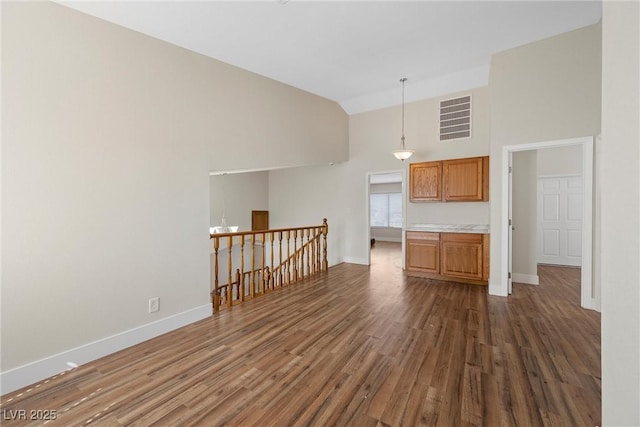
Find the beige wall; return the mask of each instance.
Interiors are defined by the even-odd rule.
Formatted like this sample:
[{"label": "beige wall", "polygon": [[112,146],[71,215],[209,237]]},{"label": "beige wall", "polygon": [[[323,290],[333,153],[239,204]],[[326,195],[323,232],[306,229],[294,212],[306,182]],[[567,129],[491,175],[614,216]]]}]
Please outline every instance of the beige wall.
[{"label": "beige wall", "polygon": [[[412,126],[416,127],[417,132],[410,147],[416,150],[416,154],[409,161],[416,162],[480,156],[488,155],[490,140],[490,115],[491,107],[489,87],[483,87],[468,92],[416,102],[411,115],[407,114],[407,122],[411,119]],[[435,223],[446,224],[489,224],[489,202],[455,203],[407,203],[407,224]],[[472,134],[471,138],[449,141],[438,141],[439,123],[439,102],[444,99],[460,96],[468,93],[472,93]],[[393,124],[393,115],[387,122]],[[393,133],[392,125],[389,130]]]},{"label": "beige wall", "polygon": [[[406,162],[399,162],[390,152],[398,148],[401,128],[401,105],[350,116],[350,160],[345,166],[345,204],[347,237],[343,251],[347,257],[355,262],[367,263],[369,248],[367,238],[366,218],[368,214],[366,195],[367,173],[403,170],[408,180],[408,166],[410,162],[415,162],[487,155],[490,141],[490,110],[489,89],[485,87],[441,98],[428,99],[405,104],[405,131],[407,147],[415,150],[416,154]],[[406,199],[406,225],[417,223],[473,223],[488,224],[488,202],[470,203],[411,203]],[[440,100],[469,93],[473,96],[473,133],[470,139],[445,142],[438,141],[438,109]]]},{"label": "beige wall", "polygon": [[640,175],[638,169],[640,162],[640,84],[640,7],[638,2],[607,2],[603,3],[602,135],[601,194],[602,234],[602,387],[603,425],[616,426],[640,426],[640,206]]},{"label": "beige wall", "polygon": [[[347,159],[347,118],[337,104],[50,3],[2,3],[2,143],[2,371],[158,319],[145,312],[148,297],[162,296],[160,316],[168,316],[208,302],[208,224],[208,171],[263,168],[314,163],[327,165],[270,172],[269,177],[269,208],[273,225],[306,225],[330,217],[330,256],[334,262],[366,259],[366,173],[407,169],[389,154],[398,144],[400,124],[399,106],[349,117],[350,162],[327,166]],[[602,169],[603,301],[603,421],[605,425],[638,425],[640,328],[638,171],[638,4],[630,2],[603,2],[603,8]],[[503,146],[600,133],[600,26],[595,25],[493,56],[490,87],[473,91],[475,108],[474,139],[441,145],[435,141],[435,99],[407,104],[407,145],[419,151],[413,161],[492,154],[491,205],[492,241],[501,241],[499,200],[502,192],[499,170]],[[502,293],[498,247],[492,243],[491,291]],[[479,202],[455,220],[488,221],[488,208]],[[410,219],[416,222],[430,221],[432,204],[411,207]],[[453,206],[445,205],[440,216],[448,217]]]},{"label": "beige wall", "polygon": [[[49,2],[2,2],[2,150],[2,372],[144,326],[209,304],[209,170],[260,168],[344,160],[347,155],[347,117],[338,104]],[[148,298],[160,296],[160,312],[148,315]]]},{"label": "beige wall", "polygon": [[491,199],[491,252],[490,293],[507,295],[506,278],[501,277],[502,206],[500,202],[503,193],[501,167],[503,146],[595,135],[600,134],[601,96],[601,25],[594,25],[496,54],[492,57],[490,77],[491,101],[491,159],[492,165],[490,177]]},{"label": "beige wall", "polygon": [[348,213],[344,210],[344,188],[348,186],[343,179],[343,169],[346,164],[335,164],[276,170],[269,171],[269,199],[270,225],[274,228],[281,228],[293,226],[309,226],[322,224],[323,218],[327,218],[329,226],[328,243],[328,260],[330,265],[334,265],[343,261],[343,247],[347,233],[345,229],[345,217]]},{"label": "beige wall", "polygon": [[513,184],[512,199],[513,238],[512,266],[513,278],[515,282],[521,282],[533,284],[537,284],[537,155],[536,150],[513,153],[512,161],[513,171],[512,180]]},{"label": "beige wall", "polygon": [[538,176],[553,175],[578,175],[582,174],[583,164],[582,146],[577,145],[572,146],[556,147],[537,150],[537,172]]},{"label": "beige wall", "polygon": [[219,175],[213,175],[209,177],[210,227],[221,225],[222,216],[225,215],[227,226],[238,226],[240,231],[251,231],[252,220],[251,211],[256,210],[269,210],[269,171]]},{"label": "beige wall", "polygon": [[[414,162],[487,155],[490,139],[490,110],[489,89],[485,87],[467,91],[473,95],[473,136],[465,140],[442,142],[437,141],[438,129],[438,109],[440,100],[461,95],[457,94],[409,103],[405,107],[405,134],[408,147],[417,151],[409,161],[400,162],[390,153],[399,147],[401,124],[401,105],[349,116],[349,161],[338,165],[314,168],[311,172],[306,168],[295,168],[270,172],[270,209],[273,215],[289,219],[297,223],[303,218],[310,219],[305,211],[332,212],[332,239],[339,239],[340,261],[367,264],[369,254],[369,243],[367,187],[369,173],[408,172],[409,163]],[[468,223],[489,224],[489,202],[465,203],[409,203],[407,198],[406,203],[407,224],[432,222],[450,224],[464,224]],[[284,201],[291,198],[291,193],[296,193],[300,201],[295,206],[285,205]],[[301,183],[315,186],[313,192],[303,191]]]}]

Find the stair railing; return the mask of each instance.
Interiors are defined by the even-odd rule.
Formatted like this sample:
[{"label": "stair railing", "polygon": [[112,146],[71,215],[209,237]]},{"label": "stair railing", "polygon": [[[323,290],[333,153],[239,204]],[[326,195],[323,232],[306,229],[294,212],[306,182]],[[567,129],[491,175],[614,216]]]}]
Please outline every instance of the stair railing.
[{"label": "stair railing", "polygon": [[211,294],[214,313],[225,307],[230,307],[277,289],[284,288],[304,279],[320,274],[328,269],[327,246],[328,223],[326,217],[321,225],[254,231],[209,234],[213,244],[212,265],[213,281]]}]

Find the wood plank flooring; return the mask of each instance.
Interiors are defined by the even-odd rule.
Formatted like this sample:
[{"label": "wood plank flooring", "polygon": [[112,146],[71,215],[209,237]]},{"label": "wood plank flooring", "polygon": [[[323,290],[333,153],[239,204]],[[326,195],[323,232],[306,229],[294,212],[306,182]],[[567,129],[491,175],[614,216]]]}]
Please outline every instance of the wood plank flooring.
[{"label": "wood plank flooring", "polygon": [[321,276],[243,304],[196,323],[70,371],[51,380],[1,397],[3,426],[38,425],[44,421],[7,419],[20,410],[54,410],[57,418],[46,425],[83,426],[189,426],[194,425],[273,426],[337,425],[362,426],[593,426],[601,423],[600,344],[600,314],[579,308],[579,270],[540,266],[540,286],[514,285],[514,294],[508,298],[487,296],[486,287],[404,277],[398,245],[377,242],[372,252],[372,266],[340,264]]}]

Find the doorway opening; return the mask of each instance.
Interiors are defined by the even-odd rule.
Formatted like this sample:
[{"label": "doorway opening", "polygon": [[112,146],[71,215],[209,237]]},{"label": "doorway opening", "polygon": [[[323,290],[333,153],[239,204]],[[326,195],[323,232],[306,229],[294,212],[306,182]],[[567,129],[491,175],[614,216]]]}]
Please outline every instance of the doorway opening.
[{"label": "doorway opening", "polygon": [[367,227],[367,264],[372,266],[372,252],[383,257],[378,260],[385,263],[391,261],[389,266],[398,265],[402,270],[404,254],[403,246],[403,231],[406,215],[405,170],[371,173],[367,174],[367,211],[366,223]]},{"label": "doorway opening", "polygon": [[[578,179],[581,189],[581,215],[579,236],[576,235],[575,223],[570,225],[573,242],[557,243],[565,246],[565,256],[567,244],[571,246],[569,250],[569,255],[579,252],[581,264],[580,281],[581,279],[580,305],[585,308],[599,310],[600,304],[600,295],[596,290],[593,278],[594,274],[593,265],[593,211],[594,189],[593,185],[594,167],[594,138],[590,137],[508,146],[503,147],[503,161],[501,172],[504,191],[502,195],[502,229],[508,231],[502,235],[501,253],[502,271],[502,277],[507,285],[507,293],[511,294],[512,290],[514,253],[513,233],[518,224],[513,223],[514,205],[514,195],[515,189],[513,179],[514,154],[521,152],[557,147],[580,146],[582,155],[582,176]],[[535,253],[535,259],[537,264],[539,254]],[[577,184],[575,179],[571,185]]]}]

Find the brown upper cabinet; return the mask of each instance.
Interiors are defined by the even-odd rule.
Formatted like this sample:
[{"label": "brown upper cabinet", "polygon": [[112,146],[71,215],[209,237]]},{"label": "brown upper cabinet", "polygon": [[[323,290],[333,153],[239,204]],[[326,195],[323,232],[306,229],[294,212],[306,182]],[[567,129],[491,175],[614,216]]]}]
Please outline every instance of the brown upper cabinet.
[{"label": "brown upper cabinet", "polygon": [[410,164],[410,201],[414,202],[429,201],[489,201],[489,156],[484,157],[477,157]]},{"label": "brown upper cabinet", "polygon": [[438,201],[442,200],[442,161],[429,162],[415,163],[410,164],[410,201]]}]

